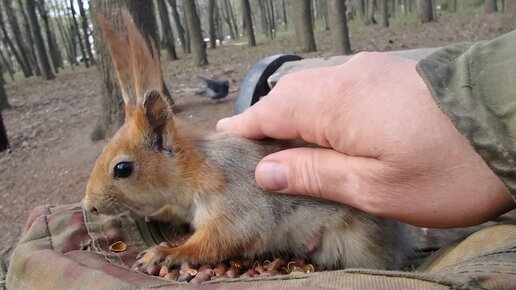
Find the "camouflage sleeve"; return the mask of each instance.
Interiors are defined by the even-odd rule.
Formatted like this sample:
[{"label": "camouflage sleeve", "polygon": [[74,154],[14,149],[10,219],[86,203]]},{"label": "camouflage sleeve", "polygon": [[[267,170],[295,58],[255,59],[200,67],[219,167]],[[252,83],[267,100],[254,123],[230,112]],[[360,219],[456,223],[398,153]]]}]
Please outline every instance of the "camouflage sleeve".
[{"label": "camouflage sleeve", "polygon": [[449,117],[456,127],[470,142],[474,148],[503,182],[516,200],[516,58],[516,30],[490,41],[485,41],[472,44],[460,44],[446,47],[430,55],[418,63],[417,69],[429,88],[434,99],[443,112]]}]

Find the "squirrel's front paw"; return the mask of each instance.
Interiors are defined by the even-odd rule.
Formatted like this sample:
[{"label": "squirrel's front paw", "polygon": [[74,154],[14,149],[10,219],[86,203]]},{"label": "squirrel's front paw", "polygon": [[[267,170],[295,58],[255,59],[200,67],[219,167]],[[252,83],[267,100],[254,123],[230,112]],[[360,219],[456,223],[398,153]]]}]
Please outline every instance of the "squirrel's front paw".
[{"label": "squirrel's front paw", "polygon": [[143,271],[143,272],[147,271],[148,267],[154,265],[164,265],[170,267],[175,265],[179,265],[182,261],[176,261],[174,253],[173,248],[166,247],[162,246],[155,246],[145,251],[141,252],[137,257],[137,259],[132,268],[136,270]]}]

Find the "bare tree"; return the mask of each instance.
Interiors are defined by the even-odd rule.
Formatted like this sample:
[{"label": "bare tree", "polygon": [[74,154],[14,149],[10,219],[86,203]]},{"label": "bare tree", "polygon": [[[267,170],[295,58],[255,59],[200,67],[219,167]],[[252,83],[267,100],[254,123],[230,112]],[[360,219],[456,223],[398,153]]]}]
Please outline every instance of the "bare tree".
[{"label": "bare tree", "polygon": [[364,0],[355,0],[354,3],[356,11],[356,13],[361,21],[364,23],[365,23],[366,17],[365,5],[366,7]]},{"label": "bare tree", "polygon": [[23,60],[23,59],[14,44],[10,37],[6,28],[6,26],[3,20],[2,9],[0,9],[0,28],[2,31],[2,39],[6,47],[8,47],[18,63],[25,77],[28,77],[32,75],[32,72],[30,71],[30,67],[27,67],[27,65]]},{"label": "bare tree", "polygon": [[484,0],[484,9],[485,13],[493,13],[498,11],[497,5],[497,1],[495,0]]},{"label": "bare tree", "polygon": [[19,13],[22,17],[21,20],[23,29],[22,30],[22,34],[25,33],[25,38],[26,44],[25,42],[24,48],[27,54],[30,64],[29,64],[34,71],[37,76],[41,76],[41,72],[40,68],[38,64],[36,53],[37,47],[36,49],[35,43],[32,36],[31,26],[26,12],[24,8],[24,0],[18,0]]},{"label": "bare tree", "polygon": [[274,39],[276,36],[276,29],[275,10],[274,5],[275,1],[271,0],[268,0],[266,4],[268,3],[267,7],[267,11],[269,26],[271,34],[271,38]]},{"label": "bare tree", "polygon": [[73,43],[68,29],[64,26],[63,15],[60,10],[57,3],[54,1],[51,5],[54,17],[52,18],[54,23],[57,27],[61,38],[61,44],[64,46],[69,63],[73,71],[74,66],[77,64],[76,60],[76,56],[72,47]]},{"label": "bare tree", "polygon": [[157,0],[158,7],[162,32],[162,43],[165,48],[167,52],[167,56],[169,60],[177,60],[178,58],[175,47],[175,42],[169,15],[167,6],[165,0]]},{"label": "bare tree", "polygon": [[286,30],[288,28],[288,24],[287,13],[286,4],[285,0],[282,0],[281,5],[282,3],[282,10],[283,20],[285,27]]},{"label": "bare tree", "polygon": [[430,21],[435,21],[434,14],[434,9],[433,5],[432,0],[419,0],[417,1],[418,7],[418,17],[420,22],[423,23],[432,22]]},{"label": "bare tree", "polygon": [[22,68],[25,78],[33,75],[31,64],[29,59],[28,52],[22,38],[22,34],[17,21],[16,15],[13,10],[11,0],[3,0],[4,8],[3,10],[6,12],[7,18],[9,22],[11,30],[13,33],[14,41],[17,47],[17,53],[19,54],[19,58],[18,62]]},{"label": "bare tree", "polygon": [[[3,121],[2,115],[0,109],[0,152],[5,150],[9,148],[9,143],[8,138],[5,127]],[[0,88],[0,92],[4,89],[2,88],[4,87]]]},{"label": "bare tree", "polygon": [[388,4],[388,0],[378,0],[378,5],[380,16],[380,25],[383,27],[389,27],[389,19]]},{"label": "bare tree", "polygon": [[86,53],[83,42],[82,38],[77,21],[76,16],[76,12],[74,6],[73,0],[70,0],[70,4],[69,9],[71,12],[72,18],[71,16],[72,21],[73,29],[76,36],[77,36],[80,49],[84,63],[87,68],[89,67],[89,60]]},{"label": "bare tree", "polygon": [[453,13],[457,12],[457,0],[447,0],[447,7],[449,12]]},{"label": "bare tree", "polygon": [[344,1],[338,0],[329,0],[328,11],[331,28],[331,32],[333,43],[333,49],[336,53],[343,54],[351,54],[352,52],[349,38],[349,34],[347,25],[346,12],[346,6]]},{"label": "bare tree", "polygon": [[236,38],[234,39],[239,39],[240,36],[239,33],[238,25],[236,20],[235,15],[233,11],[233,7],[230,0],[223,0],[225,1],[225,5],[227,5],[228,13],[232,20],[231,21],[233,25],[235,33]]},{"label": "bare tree", "polygon": [[[1,64],[3,66],[10,76],[11,80],[14,81],[14,72],[11,61],[10,60],[8,56],[7,58],[4,54],[4,52],[1,48],[0,50],[0,54]],[[4,48],[7,50],[7,47]]]},{"label": "bare tree", "polygon": [[272,39],[271,30],[269,27],[269,19],[267,13],[266,7],[264,7],[268,4],[264,3],[269,0],[259,0],[258,2],[260,10],[260,14],[262,31],[269,39]]},{"label": "bare tree", "polygon": [[[374,0],[365,0],[366,7],[365,12],[366,10],[366,16],[364,24],[367,25],[373,24],[377,24],[376,20],[375,19],[374,14],[377,2]],[[411,1],[413,0],[408,0]]]},{"label": "bare tree", "polygon": [[78,4],[80,16],[82,31],[83,31],[84,39],[85,49],[88,55],[88,60],[91,65],[95,65],[96,63],[92,50],[89,35],[90,37],[88,19],[82,0],[78,0]]},{"label": "bare tree", "polygon": [[159,52],[159,46],[158,27],[156,19],[155,11],[154,6],[154,2],[145,0],[143,1],[139,1],[133,0],[129,1],[125,0],[126,6],[130,11],[136,23],[141,23],[140,27],[143,33],[153,41],[157,47]]},{"label": "bare tree", "polygon": [[59,50],[55,42],[54,37],[51,31],[50,26],[47,8],[46,8],[44,0],[38,0],[37,5],[38,11],[43,21],[47,42],[47,43],[51,58],[53,67],[55,72],[58,73],[59,68],[63,65],[60,61],[60,55]]},{"label": "bare tree", "polygon": [[191,51],[189,41],[187,41],[186,33],[184,28],[181,22],[181,18],[179,13],[178,10],[176,0],[168,0],[170,7],[171,5],[172,11],[172,15],[176,25],[176,30],[178,34],[178,36],[182,46],[183,52],[188,53],[192,52]]},{"label": "bare tree", "polygon": [[43,38],[41,33],[37,16],[36,11],[36,6],[35,0],[26,0],[26,7],[34,39],[41,68],[42,76],[44,79],[49,80],[54,79],[55,77],[52,71],[44,43]]},{"label": "bare tree", "polygon": [[504,4],[504,12],[502,22],[503,27],[504,31],[508,32],[513,30],[516,29],[516,1],[506,1]]},{"label": "bare tree", "polygon": [[183,0],[183,7],[188,27],[188,30],[190,38],[190,45],[191,47],[195,65],[200,66],[208,65],[208,61],[206,51],[206,45],[204,41],[201,28],[201,23],[197,11],[195,0]]},{"label": "bare tree", "polygon": [[224,21],[225,21],[229,31],[231,39],[238,39],[238,29],[234,23],[233,24],[234,18],[231,11],[232,11],[231,5],[229,1],[227,0],[222,0],[222,13]]},{"label": "bare tree", "polygon": [[1,63],[0,64],[0,111],[2,110],[11,108],[11,106],[9,103],[6,92],[4,87],[5,85],[5,81],[3,77],[3,67]]},{"label": "bare tree", "polygon": [[293,1],[292,5],[294,14],[295,29],[296,39],[300,48],[302,52],[311,52],[316,51],[316,47],[312,21],[311,5],[310,0],[300,0],[296,1]]},{"label": "bare tree", "polygon": [[250,0],[242,0],[242,10],[244,22],[246,33],[248,40],[248,45],[252,47],[256,46],[256,42],[254,34],[253,23],[251,15],[251,7],[249,1]]},{"label": "bare tree", "polygon": [[216,48],[216,36],[215,9],[215,0],[209,0],[208,8],[209,12],[208,11],[209,17],[209,35],[210,47],[214,49]]}]

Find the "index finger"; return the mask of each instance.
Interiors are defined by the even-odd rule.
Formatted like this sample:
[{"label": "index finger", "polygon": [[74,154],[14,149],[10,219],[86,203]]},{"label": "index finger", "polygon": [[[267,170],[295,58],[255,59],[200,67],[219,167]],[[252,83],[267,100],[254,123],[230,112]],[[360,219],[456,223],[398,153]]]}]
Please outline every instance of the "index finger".
[{"label": "index finger", "polygon": [[316,78],[331,72],[326,71],[330,68],[319,68],[315,69],[309,69],[289,74],[280,79],[277,85],[264,97],[254,105],[242,113],[238,115],[220,120],[217,124],[217,131],[230,133],[240,137],[255,139],[259,139],[267,137],[278,139],[303,139],[309,142],[318,143],[322,140],[317,140],[317,120],[321,118],[320,114],[317,114],[317,103],[321,102],[321,98],[316,98],[315,92],[321,91],[313,88],[320,85],[324,81],[324,77],[316,80]]}]

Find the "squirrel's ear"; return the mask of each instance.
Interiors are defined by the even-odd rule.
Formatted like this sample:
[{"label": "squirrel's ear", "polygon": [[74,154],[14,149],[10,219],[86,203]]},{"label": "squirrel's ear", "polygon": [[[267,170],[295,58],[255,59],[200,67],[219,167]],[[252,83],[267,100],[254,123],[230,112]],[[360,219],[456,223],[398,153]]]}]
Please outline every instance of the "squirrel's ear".
[{"label": "squirrel's ear", "polygon": [[146,92],[143,97],[142,104],[142,108],[145,115],[153,131],[157,131],[157,133],[161,133],[168,121],[172,120],[172,110],[173,102],[170,102],[171,98],[172,97],[165,95],[169,92],[165,90],[160,91],[152,90]]},{"label": "squirrel's ear", "polygon": [[130,56],[128,58],[130,45],[125,31],[116,30],[112,22],[108,21],[104,16],[99,15],[97,19],[99,25],[103,33],[105,41],[107,45],[112,62],[119,84],[125,106],[126,116],[130,115],[134,111],[136,104],[133,75],[133,66]]}]

